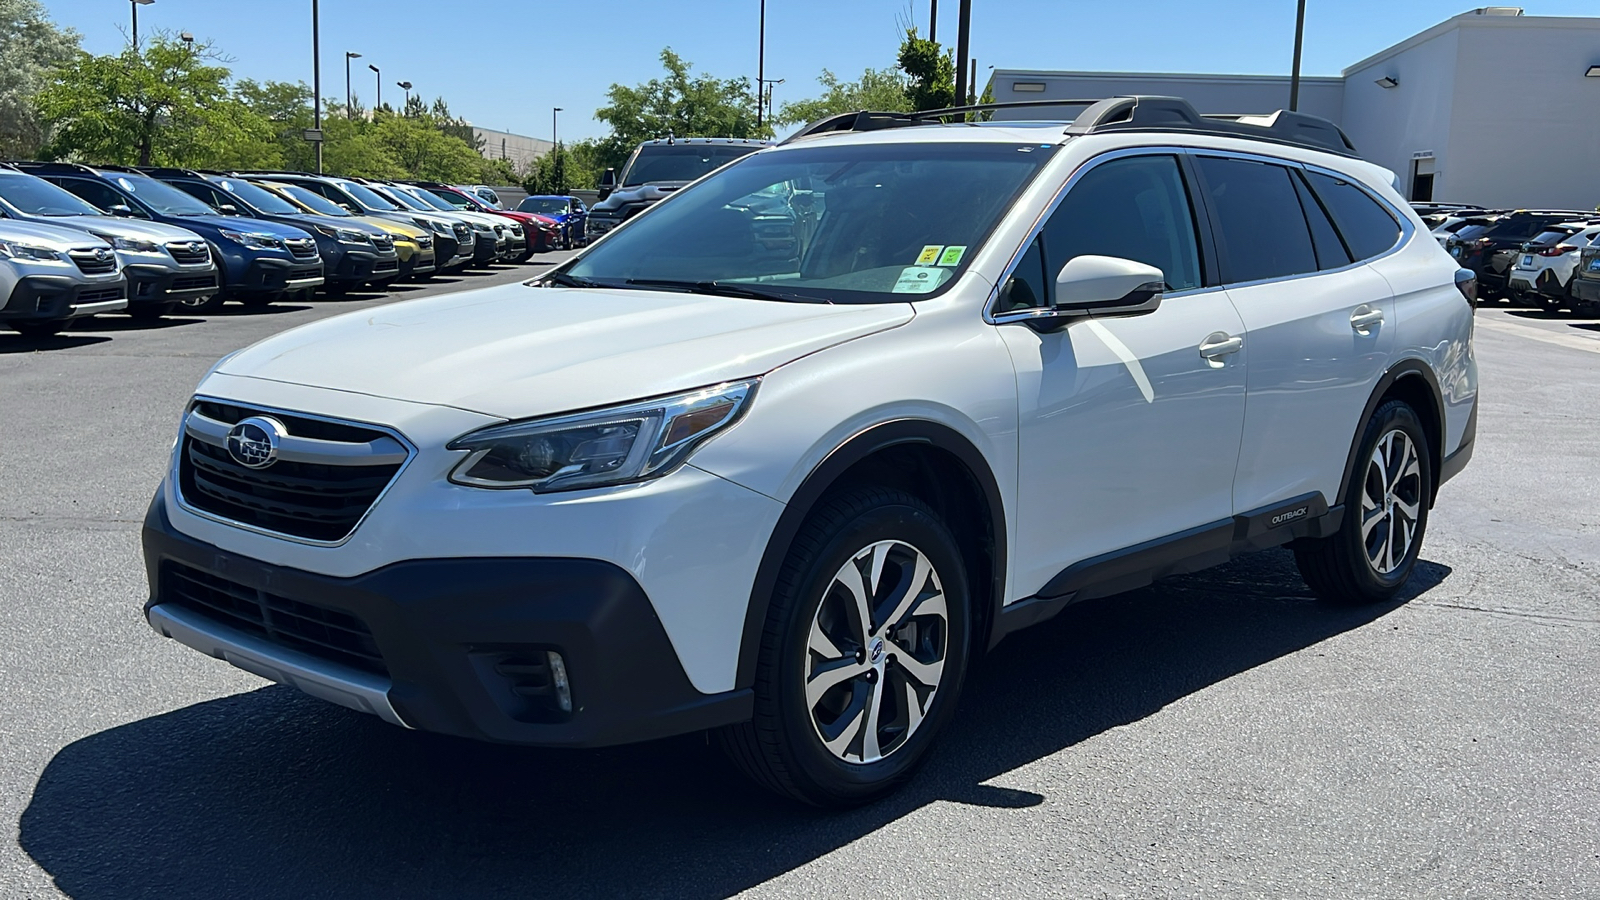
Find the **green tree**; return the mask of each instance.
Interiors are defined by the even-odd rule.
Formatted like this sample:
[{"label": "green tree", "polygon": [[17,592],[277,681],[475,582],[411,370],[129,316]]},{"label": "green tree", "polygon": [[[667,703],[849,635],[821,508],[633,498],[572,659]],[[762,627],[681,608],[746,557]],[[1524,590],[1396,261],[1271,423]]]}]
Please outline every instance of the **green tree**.
[{"label": "green tree", "polygon": [[48,138],[45,123],[38,117],[35,105],[36,94],[48,83],[50,70],[71,61],[78,52],[79,35],[71,29],[60,29],[50,19],[38,0],[0,0],[0,153],[11,158],[28,158],[35,155]]},{"label": "green tree", "polygon": [[379,112],[374,118],[372,128],[376,140],[410,177],[453,182],[475,179],[482,175],[486,160],[471,146],[457,136],[445,133],[431,114],[416,118]]},{"label": "green tree", "polygon": [[127,49],[117,57],[82,54],[56,70],[56,79],[37,94],[36,108],[53,135],[41,152],[51,158],[82,158],[111,163],[231,167],[259,165],[275,156],[273,123],[233,95],[229,87],[230,72],[206,43],[191,46],[160,33],[141,50]]},{"label": "green tree", "polygon": [[914,111],[946,108],[955,105],[955,62],[949,51],[943,51],[939,43],[919,37],[916,28],[908,28],[898,54],[898,67],[910,79],[905,93]]},{"label": "green tree", "polygon": [[667,47],[659,54],[666,75],[631,88],[614,83],[608,91],[609,105],[596,110],[595,117],[611,126],[612,134],[602,142],[604,168],[620,166],[638,143],[667,135],[753,138],[770,136],[770,128],[757,125],[757,99],[748,78],[722,79],[703,73],[693,73],[690,64]]},{"label": "green tree", "polygon": [[260,83],[246,79],[237,82],[233,89],[235,99],[270,122],[278,161],[273,164],[296,170],[308,170],[314,167],[315,152],[313,146],[304,140],[303,132],[313,127],[313,114],[310,89],[306,84],[269,81]]},{"label": "green tree", "polygon": [[825,68],[818,81],[825,90],[820,97],[783,104],[775,120],[779,124],[808,124],[832,115],[865,110],[894,112],[912,110],[911,101],[907,92],[908,80],[893,68],[876,70],[868,68],[858,81],[841,82],[835,74]]}]

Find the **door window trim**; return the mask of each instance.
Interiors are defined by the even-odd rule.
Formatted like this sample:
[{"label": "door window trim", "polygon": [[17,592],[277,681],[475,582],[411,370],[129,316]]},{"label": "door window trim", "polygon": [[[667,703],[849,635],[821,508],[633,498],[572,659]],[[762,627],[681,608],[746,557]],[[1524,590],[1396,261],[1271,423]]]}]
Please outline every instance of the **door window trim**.
[{"label": "door window trim", "polygon": [[[1390,257],[1409,246],[1417,231],[1411,220],[1385,199],[1348,174],[1316,164],[1244,151],[1165,145],[1141,145],[1110,150],[1087,159],[1075,169],[1036,218],[1025,237],[1018,245],[991,288],[983,310],[983,320],[992,325],[1013,324],[1054,315],[1049,308],[997,313],[996,308],[1002,290],[1031,243],[1038,238],[1044,226],[1074,186],[1091,170],[1106,162],[1134,156],[1177,156],[1187,185],[1199,232],[1203,286],[1194,289],[1165,293],[1165,299],[1176,299],[1232,288],[1241,288],[1337,274]],[[1195,171],[1194,159],[1201,156],[1239,159],[1313,172],[1347,182],[1378,203],[1399,224],[1399,238],[1386,252],[1336,268],[1245,282],[1227,282],[1218,277],[1218,283],[1211,284],[1215,262],[1223,251],[1220,239],[1214,235],[1214,216],[1204,192],[1192,179]]]}]

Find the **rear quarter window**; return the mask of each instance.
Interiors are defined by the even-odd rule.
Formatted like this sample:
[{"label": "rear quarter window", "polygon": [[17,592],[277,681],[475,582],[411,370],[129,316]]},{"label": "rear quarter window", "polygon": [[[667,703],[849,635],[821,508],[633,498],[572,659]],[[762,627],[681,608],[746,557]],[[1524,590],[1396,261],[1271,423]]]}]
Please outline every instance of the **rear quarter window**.
[{"label": "rear quarter window", "polygon": [[1307,172],[1308,180],[1337,227],[1351,253],[1357,260],[1368,259],[1382,254],[1394,247],[1400,237],[1401,229],[1394,217],[1376,200],[1364,190],[1349,181],[1316,172]]}]

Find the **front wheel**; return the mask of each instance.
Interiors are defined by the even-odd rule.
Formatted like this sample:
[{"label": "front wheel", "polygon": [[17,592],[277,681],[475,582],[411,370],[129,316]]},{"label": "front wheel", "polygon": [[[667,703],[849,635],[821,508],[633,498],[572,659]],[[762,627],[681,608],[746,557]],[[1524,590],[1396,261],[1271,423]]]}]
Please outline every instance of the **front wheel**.
[{"label": "front wheel", "polygon": [[950,531],[924,503],[907,493],[883,488],[866,488],[829,500],[803,525],[780,572],[763,633],[755,685],[755,719],[720,732],[723,748],[748,775],[769,789],[818,806],[852,806],[883,797],[908,779],[922,762],[957,703],[969,657],[969,594],[962,556]]},{"label": "front wheel", "polygon": [[1348,605],[1391,601],[1409,579],[1416,564],[1426,528],[1431,498],[1431,461],[1422,424],[1414,409],[1401,400],[1390,400],[1379,407],[1368,422],[1360,446],[1357,469],[1346,491],[1342,523],[1337,533],[1322,539],[1301,539],[1292,544],[1297,565],[1308,586],[1322,599]]},{"label": "front wheel", "polygon": [[193,296],[185,297],[177,301],[177,311],[186,314],[205,314],[214,313],[220,310],[226,302],[226,296],[220,292],[210,296]]}]

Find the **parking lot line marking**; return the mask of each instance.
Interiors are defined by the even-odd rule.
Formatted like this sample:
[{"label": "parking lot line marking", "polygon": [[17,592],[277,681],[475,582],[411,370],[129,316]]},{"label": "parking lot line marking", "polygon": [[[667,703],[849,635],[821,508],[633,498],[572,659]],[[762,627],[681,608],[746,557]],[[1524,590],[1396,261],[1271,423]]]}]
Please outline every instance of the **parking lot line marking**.
[{"label": "parking lot line marking", "polygon": [[1513,323],[1491,318],[1484,318],[1477,321],[1479,326],[1560,346],[1592,352],[1600,353],[1600,339],[1589,338],[1574,334],[1557,333],[1530,326]]}]

